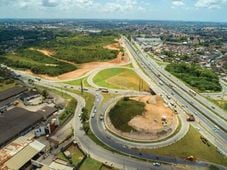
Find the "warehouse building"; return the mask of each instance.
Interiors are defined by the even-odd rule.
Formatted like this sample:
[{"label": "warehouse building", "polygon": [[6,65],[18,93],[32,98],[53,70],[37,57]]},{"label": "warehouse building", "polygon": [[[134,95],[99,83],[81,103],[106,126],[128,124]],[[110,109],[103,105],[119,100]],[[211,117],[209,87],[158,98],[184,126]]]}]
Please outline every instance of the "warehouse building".
[{"label": "warehouse building", "polygon": [[24,134],[28,132],[34,128],[38,126],[38,124],[42,121],[48,121],[48,118],[51,118],[52,115],[57,113],[58,110],[53,107],[45,106],[40,110],[36,112],[32,112],[22,108],[16,107],[13,108],[0,114],[0,127],[1,131],[0,140],[0,147],[4,146],[5,145],[10,141],[15,138]]}]

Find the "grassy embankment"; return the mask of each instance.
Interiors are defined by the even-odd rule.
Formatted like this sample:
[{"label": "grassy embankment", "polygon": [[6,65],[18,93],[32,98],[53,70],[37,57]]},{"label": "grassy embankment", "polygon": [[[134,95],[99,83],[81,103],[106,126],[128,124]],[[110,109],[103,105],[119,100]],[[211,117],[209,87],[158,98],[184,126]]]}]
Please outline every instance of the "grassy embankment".
[{"label": "grassy embankment", "polygon": [[82,82],[84,87],[92,87],[88,84],[87,79],[87,77],[83,77],[85,78],[81,78],[79,79],[66,82],[65,83],[70,85],[81,86],[81,82]]},{"label": "grassy embankment", "polygon": [[56,76],[76,69],[76,66],[71,64],[66,63],[50,57],[45,56],[45,55],[40,52],[28,49],[23,49],[25,50],[19,50],[15,53],[12,53],[8,54],[0,59],[0,62],[5,64],[8,66],[19,69],[26,70],[30,69],[33,73],[38,74],[46,74],[50,76]]},{"label": "grassy embankment", "polygon": [[111,69],[106,69],[101,71],[94,77],[93,81],[98,85],[104,87],[116,89],[127,89],[136,90],[145,91],[149,90],[149,87],[146,82],[143,81],[133,70],[125,68],[109,68]]},{"label": "grassy embankment", "polygon": [[172,63],[168,65],[167,64],[166,70],[173,74],[175,76],[182,80],[200,92],[216,92],[221,91],[222,88],[219,82],[219,78],[218,77],[213,71],[209,69],[203,68],[201,66],[193,64],[181,63]]},{"label": "grassy embankment", "polygon": [[13,87],[16,85],[14,82],[10,82],[8,83],[4,82],[0,82],[0,92],[3,91],[4,91]]},{"label": "grassy embankment", "polygon": [[[38,74],[46,74],[50,76],[57,76],[64,73],[69,72],[78,68],[80,64],[95,61],[104,61],[108,60],[113,59],[117,56],[117,51],[105,49],[104,46],[113,42],[116,37],[115,35],[105,35],[103,34],[91,35],[75,34],[67,37],[66,36],[62,37],[56,37],[54,40],[42,42],[43,43],[31,47],[27,47],[24,49],[20,49],[13,53],[6,54],[4,57],[1,57],[0,62],[14,68],[26,70],[28,69],[32,71],[33,73]],[[51,57],[49,57],[40,52],[34,49],[44,49],[52,52]]]},{"label": "grassy embankment", "polygon": [[121,100],[110,110],[109,115],[111,121],[115,128],[120,130],[123,132],[130,132],[131,130],[135,130],[130,126],[128,124],[128,122],[133,118],[138,115],[142,115],[142,114],[144,111],[145,104],[144,103],[133,100],[127,99],[129,98],[125,98]]},{"label": "grassy embankment", "polygon": [[0,68],[0,91],[4,91],[15,86],[17,84],[13,78],[10,78],[10,76],[7,70],[6,70],[2,68]]},{"label": "grassy embankment", "polygon": [[205,145],[200,138],[200,134],[197,130],[192,127],[190,127],[189,132],[179,141],[169,146],[161,148],[155,149],[144,149],[140,152],[157,154],[161,155],[179,157],[184,159],[185,158],[189,156],[193,156],[198,160],[208,161],[211,162],[224,165],[227,166],[227,157],[225,157],[218,152],[217,153],[216,147],[209,143],[209,147],[206,143]]},{"label": "grassy embankment", "polygon": [[208,100],[209,100],[220,107],[221,108],[225,111],[227,112],[227,100],[222,99],[224,100],[215,100],[211,98],[208,98]]}]

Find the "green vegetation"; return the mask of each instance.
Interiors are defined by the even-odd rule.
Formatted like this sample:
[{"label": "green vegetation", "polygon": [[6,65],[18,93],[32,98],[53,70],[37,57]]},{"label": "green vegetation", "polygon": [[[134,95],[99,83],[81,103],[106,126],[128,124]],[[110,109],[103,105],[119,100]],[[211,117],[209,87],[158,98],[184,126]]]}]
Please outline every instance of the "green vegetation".
[{"label": "green vegetation", "polygon": [[44,48],[49,50],[54,51],[54,53],[53,57],[73,62],[78,64],[95,61],[100,61],[109,60],[115,58],[117,54],[117,51],[105,49],[103,46],[107,45],[114,42],[114,39],[117,38],[115,35],[108,35],[101,33],[99,34],[92,34],[88,35],[80,34],[76,34],[72,36],[68,37],[57,37],[55,40],[49,41],[45,43],[40,44],[37,48]]},{"label": "green vegetation", "polygon": [[59,152],[57,155],[57,158],[62,160],[68,162],[68,160],[65,156],[63,152]]},{"label": "green vegetation", "polygon": [[142,114],[144,111],[145,104],[144,103],[133,100],[131,100],[126,97],[118,102],[110,111],[109,114],[110,119],[115,128],[120,130],[124,132],[130,132],[131,130],[135,130],[130,126],[128,124],[128,122],[133,118],[138,115],[142,115]]},{"label": "green vegetation", "polygon": [[224,110],[227,111],[227,100],[222,99],[224,100],[216,100],[209,98],[208,97],[209,100],[217,105]]},{"label": "green vegetation", "polygon": [[181,79],[187,83],[191,86],[197,89],[202,92],[214,92],[221,91],[222,88],[219,82],[219,78],[218,77],[213,71],[209,69],[203,68],[201,66],[193,64],[181,63],[172,63],[168,65],[167,64],[166,70],[168,71],[177,77]]},{"label": "green vegetation", "polygon": [[89,157],[83,162],[83,163],[81,167],[80,166],[80,170],[117,170],[114,168],[108,167],[97,161]]},{"label": "green vegetation", "polygon": [[0,92],[3,91],[4,91],[11,88],[15,86],[15,83],[8,83],[10,84],[3,82],[5,83],[0,83]]},{"label": "green vegetation", "polygon": [[80,166],[80,170],[99,170],[102,165],[103,164],[93,159],[89,158],[87,158],[83,163],[81,167]]},{"label": "green vegetation", "polygon": [[74,65],[59,61],[59,60],[49,57],[46,56],[40,52],[34,50],[26,49],[24,50],[18,50],[16,53],[12,53],[8,54],[4,57],[0,58],[0,62],[6,64],[6,65],[14,68],[25,69],[30,69],[33,73],[38,74],[46,74],[50,76],[56,76],[76,69],[76,66]]},{"label": "green vegetation", "polygon": [[81,118],[83,125],[84,130],[87,134],[90,130],[89,123],[88,119],[89,121],[91,111],[93,106],[94,100],[95,102],[95,97],[89,93],[85,92],[82,93],[79,91],[69,89],[69,91],[70,91],[81,96],[85,99],[86,103],[86,105],[84,109],[83,107]]},{"label": "green vegetation", "polygon": [[[57,76],[64,73],[77,69],[77,66],[74,64],[78,64],[95,61],[103,61],[112,59],[116,58],[118,51],[114,50],[105,49],[104,46],[114,42],[114,41],[117,36],[113,34],[103,34],[105,33],[85,35],[77,33],[73,34],[68,33],[65,35],[58,34],[57,38],[51,38],[51,40],[40,43],[35,45],[33,43],[33,49],[25,47],[19,49],[14,53],[10,53],[0,58],[0,63],[3,63],[11,67],[25,70],[27,69],[31,70],[34,74],[46,74],[50,76]],[[38,51],[35,49],[45,49],[52,52],[54,53],[49,57]]]},{"label": "green vegetation", "polygon": [[87,79],[87,77],[83,77],[85,78],[82,78],[75,80],[67,82],[64,83],[77,86],[81,86],[81,82],[82,82],[84,87],[92,87],[88,84]]},{"label": "green vegetation", "polygon": [[12,78],[11,71],[9,71],[9,70],[2,67],[0,67],[0,91],[4,91],[15,86],[18,82],[15,82],[15,79]]},{"label": "green vegetation", "polygon": [[36,86],[37,89],[40,93],[44,94],[44,91],[51,92],[55,94],[60,96],[65,99],[67,103],[66,104],[64,112],[59,116],[60,122],[60,124],[64,124],[65,120],[66,121],[74,114],[76,106],[77,106],[77,101],[69,95],[65,93],[59,91],[60,89],[59,90],[48,88],[41,86]]},{"label": "green vegetation", "polygon": [[57,154],[57,158],[58,158],[67,162],[70,162],[72,165],[77,166],[78,163],[84,158],[84,154],[81,152],[77,146],[71,145],[70,147],[66,149],[66,150],[70,152],[71,156],[70,158],[67,158],[64,153],[65,152],[60,152]]},{"label": "green vegetation", "polygon": [[209,146],[206,144],[202,142],[200,133],[199,133],[192,127],[190,127],[189,131],[184,138],[183,138],[179,141],[169,146],[161,148],[155,149],[142,149],[141,152],[148,153],[158,154],[160,155],[173,156],[177,157],[186,158],[189,156],[194,156],[196,159],[215,163],[225,165],[226,167],[227,163],[227,157],[224,156],[217,152],[216,147],[209,143]]},{"label": "green vegetation", "polygon": [[139,90],[143,91],[142,90],[146,91],[150,88],[148,86],[133,70],[125,68],[109,68],[111,69],[106,69],[101,71],[94,77],[93,81],[98,85],[104,87],[116,89],[124,89]]},{"label": "green vegetation", "polygon": [[62,124],[69,118],[74,114],[76,108],[77,102],[74,98],[71,98],[70,100],[65,107],[65,109],[63,113],[59,116],[60,122],[60,124]]}]

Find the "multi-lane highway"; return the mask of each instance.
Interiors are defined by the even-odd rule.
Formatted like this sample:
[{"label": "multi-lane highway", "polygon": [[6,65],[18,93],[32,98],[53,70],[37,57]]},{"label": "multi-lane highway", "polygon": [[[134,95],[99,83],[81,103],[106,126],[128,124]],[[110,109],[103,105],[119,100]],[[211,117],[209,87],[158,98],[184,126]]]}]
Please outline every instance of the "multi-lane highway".
[{"label": "multi-lane highway", "polygon": [[[212,139],[212,143],[216,145],[223,153],[227,153],[225,148],[226,138],[226,122],[219,116],[218,116],[208,108],[199,102],[186,91],[182,90],[182,87],[178,86],[182,83],[176,80],[177,84],[172,81],[174,80],[169,80],[170,75],[166,76],[164,72],[157,64],[144,54],[136,49],[125,39],[126,50],[130,53],[136,61],[142,68],[136,66],[135,70],[139,75],[149,83],[154,91],[163,96],[163,98],[169,102],[166,96],[171,96],[171,100],[177,103],[177,106],[181,105],[175,109],[179,109],[178,113],[181,113],[181,110],[185,110],[195,115],[197,122],[192,124],[201,128],[200,132],[204,133],[207,138]],[[110,106],[117,102],[118,98],[113,98],[103,104],[103,97],[99,91],[97,91],[98,86],[95,85],[96,88],[87,88],[87,92],[90,93],[96,97],[94,103],[93,109],[90,120],[90,126],[93,132],[98,139],[113,149],[124,154],[143,159],[168,163],[168,165],[162,164],[160,169],[177,169],[174,165],[187,165],[191,167],[195,166],[202,167],[207,167],[211,164],[204,162],[191,162],[181,159],[151,154],[144,154],[133,148],[152,148],[165,146],[175,142],[185,135],[188,129],[188,122],[185,122],[186,114],[179,115],[183,124],[181,131],[164,141],[150,144],[144,144],[128,141],[118,137],[108,131],[105,125],[105,121],[100,120],[100,114],[104,115],[110,108]],[[80,87],[67,85],[61,83],[49,81],[41,79],[42,80],[35,82],[41,85],[51,88],[57,88],[77,99],[78,103],[75,113],[74,120],[75,138],[83,150],[94,158],[106,164],[114,166],[118,168],[139,169],[156,169],[151,163],[125,156],[106,150],[94,143],[89,137],[85,135],[84,131],[80,129],[81,125],[79,115],[86,104],[86,101],[81,97],[66,90],[68,88],[78,90],[80,90]],[[129,90],[124,90],[108,89],[109,93],[113,94],[117,94],[121,96],[140,95],[146,95],[148,94]],[[89,73],[88,82],[89,84],[94,85],[93,80],[94,75],[102,69],[99,69]],[[22,75],[26,80],[35,78],[34,76]],[[217,126],[223,125],[223,128],[218,128]],[[161,79],[162,85],[158,85]],[[94,116],[93,114],[95,109],[97,110]],[[213,119],[217,118],[220,123]],[[213,115],[212,116],[207,116],[208,113]],[[206,112],[205,114],[203,109],[207,109]],[[208,138],[210,134],[212,138]],[[219,130],[214,130],[214,127]],[[146,76],[143,71],[147,74]]]},{"label": "multi-lane highway", "polygon": [[213,136],[216,139],[210,142],[217,146],[222,153],[227,154],[227,150],[226,146],[227,140],[227,136],[226,132],[227,128],[227,124],[225,120],[219,116],[209,108],[205,107],[206,103],[202,105],[202,100],[200,101],[190,94],[188,87],[184,90],[185,86],[181,86],[182,82],[181,82],[172,76],[155,63],[151,58],[146,55],[140,50],[136,48],[126,39],[124,39],[127,48],[131,54],[147,75],[151,79],[158,84],[165,94],[171,96],[176,102],[180,103],[183,108],[187,111],[195,116],[199,121],[204,130],[208,131],[208,134]]}]

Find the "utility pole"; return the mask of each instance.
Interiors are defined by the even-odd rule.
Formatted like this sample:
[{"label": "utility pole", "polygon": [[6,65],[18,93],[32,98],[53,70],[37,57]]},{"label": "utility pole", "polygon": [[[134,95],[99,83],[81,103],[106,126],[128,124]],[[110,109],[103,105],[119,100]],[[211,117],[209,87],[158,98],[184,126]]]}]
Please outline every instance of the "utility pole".
[{"label": "utility pole", "polygon": [[83,93],[83,80],[81,80],[81,93]]}]

